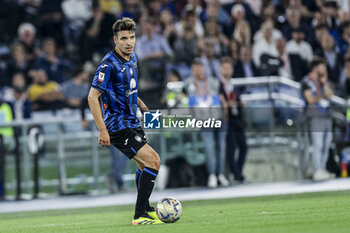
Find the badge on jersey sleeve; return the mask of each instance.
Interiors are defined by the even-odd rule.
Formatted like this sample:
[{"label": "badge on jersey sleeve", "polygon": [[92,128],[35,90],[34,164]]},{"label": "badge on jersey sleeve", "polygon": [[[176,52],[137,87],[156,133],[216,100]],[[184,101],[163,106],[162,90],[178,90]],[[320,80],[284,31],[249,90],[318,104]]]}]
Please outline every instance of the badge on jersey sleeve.
[{"label": "badge on jersey sleeve", "polygon": [[105,64],[101,66],[101,70],[98,76],[98,80],[99,82],[103,82],[104,81],[105,73],[106,70],[108,66],[109,65]]},{"label": "badge on jersey sleeve", "polygon": [[98,77],[98,81],[101,82],[103,82],[104,81],[105,73],[100,72]]}]

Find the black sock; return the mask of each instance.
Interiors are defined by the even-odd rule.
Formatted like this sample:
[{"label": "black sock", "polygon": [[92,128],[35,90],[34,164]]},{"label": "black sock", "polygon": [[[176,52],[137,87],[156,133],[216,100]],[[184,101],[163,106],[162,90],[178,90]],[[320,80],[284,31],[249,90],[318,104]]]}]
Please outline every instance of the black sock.
[{"label": "black sock", "polygon": [[[136,187],[138,191],[139,183],[140,176],[142,172],[142,169],[141,171],[138,167],[137,169],[135,179]],[[150,205],[148,199],[146,205],[146,209],[147,213],[149,211],[154,211],[154,208],[151,206]]]},{"label": "black sock", "polygon": [[154,185],[155,180],[158,173],[158,171],[154,169],[146,167],[145,167],[139,178],[138,191],[137,199],[136,204],[135,211],[135,215],[134,217],[135,219],[145,214],[147,210],[146,208],[147,206],[146,205],[152,192]]}]

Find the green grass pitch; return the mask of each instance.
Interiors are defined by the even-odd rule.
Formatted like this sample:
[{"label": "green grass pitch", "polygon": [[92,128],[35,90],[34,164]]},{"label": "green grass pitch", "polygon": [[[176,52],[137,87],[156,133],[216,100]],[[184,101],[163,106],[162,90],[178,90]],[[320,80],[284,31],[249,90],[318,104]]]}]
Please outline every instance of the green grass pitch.
[{"label": "green grass pitch", "polygon": [[316,232],[335,233],[350,232],[350,191],[343,191],[339,192],[329,192],[261,197],[241,198],[217,200],[187,201],[183,202],[183,217],[177,222],[172,224],[131,226],[131,220],[133,213],[133,206],[116,206],[82,209],[25,212],[0,214],[0,233],[7,233],[15,232],[32,233],[47,232],[52,233],[57,232],[88,233],[92,232],[101,233],[113,232],[121,233],[125,232],[130,233],[137,232],[148,233],[187,233],[198,232],[222,233],[220,232],[245,233],[252,232],[281,233],[294,232],[301,233]]}]

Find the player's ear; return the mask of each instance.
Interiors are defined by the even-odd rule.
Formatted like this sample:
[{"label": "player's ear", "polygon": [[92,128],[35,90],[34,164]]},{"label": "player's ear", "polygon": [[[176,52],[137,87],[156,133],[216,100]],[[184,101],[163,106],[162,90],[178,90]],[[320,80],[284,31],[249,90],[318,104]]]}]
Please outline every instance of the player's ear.
[{"label": "player's ear", "polygon": [[118,39],[116,35],[114,35],[113,38],[114,43],[117,44]]}]

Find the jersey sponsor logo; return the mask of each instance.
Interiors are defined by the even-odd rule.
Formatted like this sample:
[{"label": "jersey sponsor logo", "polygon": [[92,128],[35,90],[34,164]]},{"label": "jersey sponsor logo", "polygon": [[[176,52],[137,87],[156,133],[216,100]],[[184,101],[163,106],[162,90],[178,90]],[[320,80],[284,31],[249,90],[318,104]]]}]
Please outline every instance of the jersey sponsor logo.
[{"label": "jersey sponsor logo", "polygon": [[101,82],[105,81],[104,80],[105,74],[106,73],[100,72],[98,77],[98,81]]},{"label": "jersey sponsor logo", "polygon": [[140,136],[136,135],[135,138],[136,141],[141,142],[142,142],[142,140]]},{"label": "jersey sponsor logo", "polygon": [[133,77],[130,81],[130,90],[132,90],[136,88],[136,81]]},{"label": "jersey sponsor logo", "polygon": [[126,91],[126,95],[127,97],[133,94],[138,92],[136,88],[136,81],[133,77],[130,81],[129,85],[130,89]]},{"label": "jersey sponsor logo", "polygon": [[137,93],[139,91],[136,89],[132,91],[131,90],[127,90],[126,93],[126,97],[128,97],[133,94]]},{"label": "jersey sponsor logo", "polygon": [[158,129],[161,128],[161,114],[159,110],[156,111],[144,112],[144,128],[154,129]]}]

